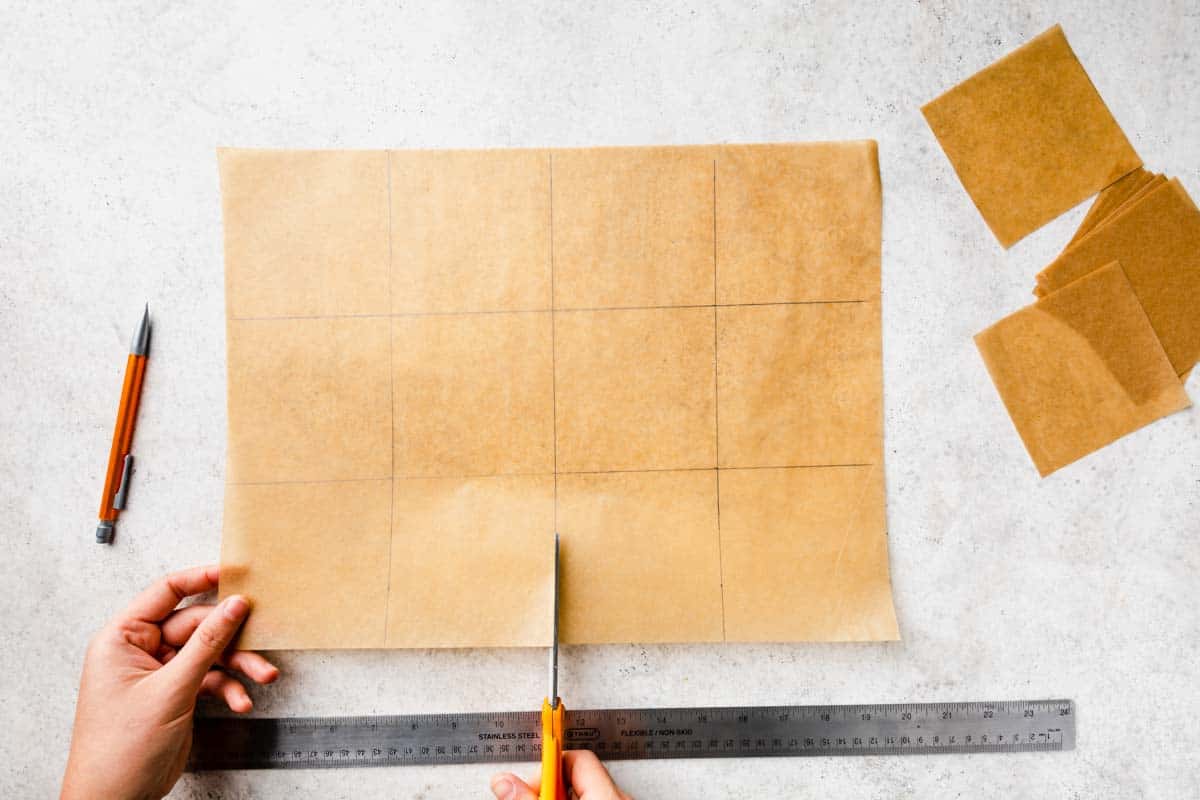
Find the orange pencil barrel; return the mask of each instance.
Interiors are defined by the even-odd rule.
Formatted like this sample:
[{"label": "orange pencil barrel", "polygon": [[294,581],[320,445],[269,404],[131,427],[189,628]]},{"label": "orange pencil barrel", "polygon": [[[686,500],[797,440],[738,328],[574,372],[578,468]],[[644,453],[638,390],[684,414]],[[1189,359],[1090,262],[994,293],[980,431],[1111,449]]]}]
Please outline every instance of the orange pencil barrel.
[{"label": "orange pencil barrel", "polygon": [[[132,450],[132,441],[140,399],[147,357],[133,355],[129,357],[134,360],[133,366],[134,374],[131,390],[125,408],[125,421],[121,443],[121,450],[122,458]],[[118,467],[118,480],[120,475],[120,467]]]},{"label": "orange pencil barrel", "polygon": [[132,439],[133,421],[141,391],[141,378],[144,374],[145,357],[131,354],[128,357],[116,419],[99,513],[99,519],[107,521],[115,520],[117,513],[113,506],[113,500],[121,479],[124,459]]}]

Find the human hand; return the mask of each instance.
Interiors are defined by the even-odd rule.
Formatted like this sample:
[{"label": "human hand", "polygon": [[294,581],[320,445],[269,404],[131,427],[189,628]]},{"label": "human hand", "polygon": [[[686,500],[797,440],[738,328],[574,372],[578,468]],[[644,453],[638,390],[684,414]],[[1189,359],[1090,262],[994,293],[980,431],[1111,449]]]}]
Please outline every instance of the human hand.
[{"label": "human hand", "polygon": [[[563,752],[563,765],[564,781],[578,800],[633,800],[617,787],[606,769],[594,753],[584,750]],[[501,773],[491,778],[491,788],[497,800],[538,800],[539,778],[528,784],[512,773]]]},{"label": "human hand", "polygon": [[198,604],[180,609],[175,608],[184,598],[211,590],[218,585],[219,571],[216,566],[192,568],[166,576],[144,591],[91,639],[85,655],[69,756],[61,796],[62,800],[81,798],[158,798],[168,793],[182,773],[192,742],[192,721],[198,694],[218,696],[233,712],[248,712],[253,705],[241,681],[214,665],[239,672],[263,685],[278,678],[278,669],[257,653],[227,649],[250,609],[245,597],[230,596],[216,606]]}]

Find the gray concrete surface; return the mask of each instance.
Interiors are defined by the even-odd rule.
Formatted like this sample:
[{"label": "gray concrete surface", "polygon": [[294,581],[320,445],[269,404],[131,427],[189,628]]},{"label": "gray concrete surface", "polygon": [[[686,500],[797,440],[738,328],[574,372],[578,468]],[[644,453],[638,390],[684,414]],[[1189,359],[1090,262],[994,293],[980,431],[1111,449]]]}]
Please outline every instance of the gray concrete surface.
[{"label": "gray concrete surface", "polygon": [[[919,105],[1058,20],[1147,165],[1177,175],[1200,198],[1200,8],[1193,3],[732,3],[677,5],[659,1],[623,4],[297,4],[286,11],[252,3],[6,3],[0,14],[0,409],[0,543],[0,795],[51,797],[64,763],[80,661],[87,636],[140,586],[170,569],[218,558],[225,430],[221,227],[214,150],[217,145],[300,147],[447,147],[732,142],[876,137],[880,142],[885,198],[884,292],[887,466],[892,568],[904,642],[874,645],[568,647],[561,660],[564,692],[574,706],[889,701],[1071,696],[1078,702],[1079,748],[1073,754],[616,764],[614,774],[638,797],[932,798],[937,797],[1194,798],[1200,773],[1198,576],[1200,572],[1200,412],[1178,413],[1045,480],[1038,480],[970,341],[973,333],[1029,301],[1033,275],[1067,239],[1084,211],[1078,208],[1005,253],[988,233],[922,120]],[[261,714],[329,714],[528,708],[542,695],[542,651],[281,653],[284,679],[254,696]],[[186,776],[172,795],[181,798],[486,797],[489,767]],[[127,338],[144,298],[156,313],[155,346],[136,445],[140,465],[115,547],[90,542]]]}]

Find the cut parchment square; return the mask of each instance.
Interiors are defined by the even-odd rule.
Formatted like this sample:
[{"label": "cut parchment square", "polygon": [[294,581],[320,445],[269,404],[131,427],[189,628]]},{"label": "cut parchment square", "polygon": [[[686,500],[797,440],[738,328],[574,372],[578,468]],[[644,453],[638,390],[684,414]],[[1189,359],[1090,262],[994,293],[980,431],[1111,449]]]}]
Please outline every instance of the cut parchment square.
[{"label": "cut parchment square", "polygon": [[302,641],[307,648],[382,648],[388,588],[388,555],[390,538],[391,481],[383,480],[227,486],[221,556],[221,597],[239,593],[249,596],[254,610],[243,627],[239,647],[258,649],[287,649]]},{"label": "cut parchment square", "polygon": [[1156,186],[1136,200],[1118,210],[1115,216],[1067,249],[1039,275],[1039,285],[1043,293],[1053,292],[1113,260],[1119,262],[1177,374],[1182,375],[1192,368],[1200,357],[1200,212],[1179,182],[1174,179]]},{"label": "cut parchment square", "polygon": [[718,641],[722,639],[721,582],[717,519],[717,484],[715,470],[575,474],[558,476],[558,528],[562,540],[561,637],[568,643]]},{"label": "cut parchment square", "polygon": [[[899,638],[889,579],[882,465],[853,467],[722,470],[720,480],[721,537],[725,592],[726,637],[731,641],[886,640]],[[777,609],[782,613],[764,613],[764,609]]]},{"label": "cut parchment square", "polygon": [[395,472],[395,476],[477,476],[503,474],[554,473],[552,324],[550,312],[507,313],[397,317],[392,320]]},{"label": "cut parchment square", "polygon": [[876,142],[872,141],[818,144],[803,148],[781,145],[724,146],[717,160],[716,231],[718,302],[724,304],[859,300],[875,297],[880,291],[881,195]]},{"label": "cut parchment square", "polygon": [[922,107],[929,125],[979,211],[1001,244],[1007,247],[1142,164],[1069,45],[1060,27],[1055,26]]},{"label": "cut parchment square", "polygon": [[559,312],[555,321],[555,389],[557,416],[557,468],[559,472],[699,468],[716,467],[713,349],[714,345],[713,308],[690,308]]},{"label": "cut parchment square", "polygon": [[553,154],[554,212],[554,291],[556,308],[592,308],[711,304],[713,300],[713,200],[714,150],[697,148],[615,148],[557,151]]},{"label": "cut parchment square", "polygon": [[549,309],[551,303],[549,153],[541,150],[487,150],[479,151],[391,151],[392,308],[393,312],[506,311]]},{"label": "cut parchment square", "polygon": [[871,464],[881,462],[882,404],[879,303],[875,302],[807,304],[717,308],[718,341],[717,345],[720,467],[749,467],[854,464]]},{"label": "cut parchment square", "polygon": [[388,313],[389,250],[387,153],[380,151],[273,151],[224,149],[219,151],[225,239],[226,299],[230,318],[383,314]]},{"label": "cut parchment square", "polygon": [[1094,271],[979,333],[974,339],[1013,422],[1041,476],[1046,475],[1163,416],[1191,405],[1144,311],[1119,264],[1113,263]]},{"label": "cut parchment square", "polygon": [[391,550],[391,580],[387,643],[388,647],[547,646],[551,639],[551,621],[546,613],[553,596],[554,476],[549,475],[470,478],[400,479],[394,483],[394,539]]},{"label": "cut parchment square", "polygon": [[390,476],[391,379],[389,373],[389,320],[385,318],[330,318],[314,319],[230,320],[228,327],[228,481],[236,482],[310,481],[385,478]]}]

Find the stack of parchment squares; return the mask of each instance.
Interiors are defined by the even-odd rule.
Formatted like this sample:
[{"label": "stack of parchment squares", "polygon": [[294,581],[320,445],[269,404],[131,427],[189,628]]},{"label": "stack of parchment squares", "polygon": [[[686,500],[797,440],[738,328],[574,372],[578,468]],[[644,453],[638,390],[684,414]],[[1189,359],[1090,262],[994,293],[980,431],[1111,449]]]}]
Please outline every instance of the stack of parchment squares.
[{"label": "stack of parchment squares", "polygon": [[1057,26],[925,106],[924,114],[982,215],[1006,247],[1099,189],[1100,193],[1064,251],[1037,275],[1036,302],[977,334],[976,343],[1015,426],[1040,473],[1046,475],[1155,420],[1191,405],[1182,384],[1200,356],[1200,212],[1179,181],[1145,170]]}]

